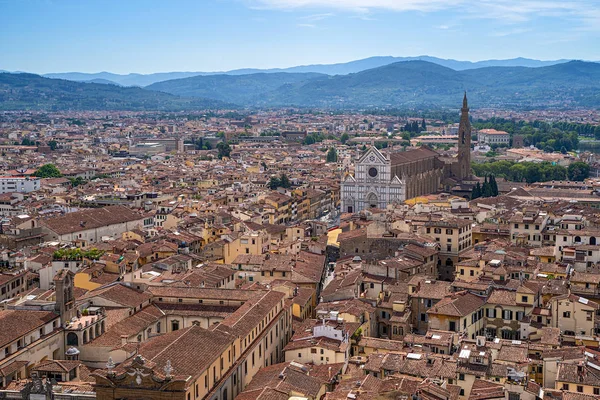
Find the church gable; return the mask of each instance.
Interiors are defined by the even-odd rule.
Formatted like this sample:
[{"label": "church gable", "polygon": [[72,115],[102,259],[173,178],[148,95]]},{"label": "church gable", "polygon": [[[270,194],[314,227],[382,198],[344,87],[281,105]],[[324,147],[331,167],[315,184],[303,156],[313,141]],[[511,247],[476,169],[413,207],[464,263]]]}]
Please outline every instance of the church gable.
[{"label": "church gable", "polygon": [[386,165],[388,162],[387,158],[375,147],[373,146],[368,149],[365,154],[362,155],[357,164],[365,164],[367,163],[373,165],[373,164],[382,165]]}]

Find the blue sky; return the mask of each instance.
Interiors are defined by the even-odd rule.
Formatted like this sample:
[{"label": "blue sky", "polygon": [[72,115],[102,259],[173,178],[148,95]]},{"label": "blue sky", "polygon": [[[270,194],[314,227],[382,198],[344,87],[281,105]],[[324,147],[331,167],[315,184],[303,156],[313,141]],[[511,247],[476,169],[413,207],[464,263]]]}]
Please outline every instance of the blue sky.
[{"label": "blue sky", "polygon": [[171,71],[218,71],[249,67],[259,68],[282,67],[307,64],[343,62],[376,55],[412,56],[425,55],[473,61],[494,58],[528,57],[548,60],[566,58],[600,60],[600,0],[160,0],[0,0],[0,69],[40,73],[76,71],[85,72],[145,73]]}]

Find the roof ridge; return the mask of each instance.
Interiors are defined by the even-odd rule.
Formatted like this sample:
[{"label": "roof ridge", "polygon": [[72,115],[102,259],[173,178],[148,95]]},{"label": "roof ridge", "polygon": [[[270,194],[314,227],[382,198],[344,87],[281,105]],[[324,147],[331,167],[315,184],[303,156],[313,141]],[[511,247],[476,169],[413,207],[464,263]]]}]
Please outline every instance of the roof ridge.
[{"label": "roof ridge", "polygon": [[157,358],[174,344],[178,342],[181,338],[190,332],[191,332],[191,328],[192,328],[197,325],[192,325],[191,327],[185,328],[180,331],[184,332],[181,334],[167,345],[161,351],[154,355],[151,359],[152,361],[156,359]]}]

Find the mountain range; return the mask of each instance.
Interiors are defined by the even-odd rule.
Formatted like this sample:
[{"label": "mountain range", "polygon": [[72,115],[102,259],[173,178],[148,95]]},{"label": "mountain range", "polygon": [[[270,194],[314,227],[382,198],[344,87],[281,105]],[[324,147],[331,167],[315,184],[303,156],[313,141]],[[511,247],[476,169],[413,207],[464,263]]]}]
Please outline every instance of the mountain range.
[{"label": "mountain range", "polygon": [[61,79],[49,79],[37,75],[8,73],[0,74],[0,109],[46,109],[55,110],[68,109],[179,110],[206,108],[231,108],[233,103],[239,107],[307,107],[353,109],[386,108],[413,108],[421,109],[458,108],[464,91],[468,91],[470,104],[477,108],[494,107],[502,109],[545,108],[600,108],[600,63],[573,61],[540,67],[502,66],[456,70],[431,62],[416,60],[398,62],[354,73],[335,75],[310,72],[264,72],[238,75],[232,74],[202,75],[157,82],[144,87],[122,87],[115,84],[75,82]]},{"label": "mountain range", "polygon": [[198,76],[155,83],[145,88],[183,96],[200,96],[247,106],[287,106],[349,108],[396,107],[455,107],[463,91],[469,91],[469,98],[481,107],[600,107],[600,64],[580,61],[575,61],[538,68],[520,67],[488,67],[458,71],[436,64],[424,61],[403,61],[346,75],[268,74]]},{"label": "mountain range", "polygon": [[570,61],[565,59],[550,61],[543,61],[526,58],[518,58],[502,60],[489,60],[474,62],[439,58],[426,56],[407,57],[377,56],[343,63],[306,65],[286,68],[258,69],[248,68],[217,72],[170,72],[147,74],[132,73],[128,74],[116,74],[108,72],[90,73],[73,72],[44,74],[45,77],[71,80],[76,81],[89,81],[101,79],[119,84],[123,86],[147,86],[157,82],[201,75],[244,75],[258,73],[317,73],[329,75],[341,75],[360,72],[366,70],[404,61],[427,61],[459,71],[463,70],[494,66],[512,66],[535,67],[549,66]]},{"label": "mountain range", "polygon": [[190,109],[223,108],[230,108],[231,105],[212,99],[190,98],[182,98],[178,96],[161,92],[147,90],[136,87],[122,87],[111,84],[74,82],[66,80],[45,78],[38,75],[21,73],[0,73],[0,110],[45,110],[49,111],[70,110],[155,110],[176,111]]}]

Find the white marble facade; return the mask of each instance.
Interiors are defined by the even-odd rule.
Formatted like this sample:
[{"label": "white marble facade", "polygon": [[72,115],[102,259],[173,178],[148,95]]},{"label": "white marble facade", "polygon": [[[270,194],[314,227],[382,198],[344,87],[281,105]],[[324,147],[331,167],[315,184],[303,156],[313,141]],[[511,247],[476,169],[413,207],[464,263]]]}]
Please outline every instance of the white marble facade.
[{"label": "white marble facade", "polygon": [[355,166],[355,176],[348,174],[342,179],[341,186],[341,212],[346,212],[355,213],[367,208],[377,208],[384,209],[388,204],[397,203],[402,203],[406,198],[406,189],[405,182],[396,176],[391,176],[391,163],[389,159],[374,147],[371,147],[358,161]]}]

